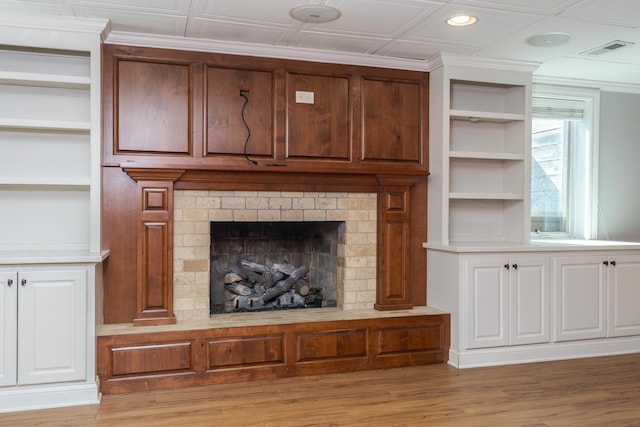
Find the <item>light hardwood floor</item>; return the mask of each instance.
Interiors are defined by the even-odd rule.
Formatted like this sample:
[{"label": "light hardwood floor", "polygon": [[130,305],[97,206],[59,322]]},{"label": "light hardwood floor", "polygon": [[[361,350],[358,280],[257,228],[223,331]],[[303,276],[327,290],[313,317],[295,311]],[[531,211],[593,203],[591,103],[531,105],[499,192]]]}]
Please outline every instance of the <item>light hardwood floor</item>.
[{"label": "light hardwood floor", "polygon": [[104,396],[101,404],[68,408],[0,414],[0,426],[281,426],[586,426],[640,426],[640,354],[510,366],[457,370],[446,365],[439,365],[293,378],[175,390]]}]

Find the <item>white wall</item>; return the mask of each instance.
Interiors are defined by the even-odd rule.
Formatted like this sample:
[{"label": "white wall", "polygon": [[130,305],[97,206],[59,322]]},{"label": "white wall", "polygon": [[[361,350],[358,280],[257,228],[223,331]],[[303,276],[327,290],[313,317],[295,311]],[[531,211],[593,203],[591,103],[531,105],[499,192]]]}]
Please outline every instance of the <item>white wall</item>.
[{"label": "white wall", "polygon": [[599,171],[599,201],[600,207],[599,238],[607,238],[611,240],[640,241],[640,94],[632,94],[608,92],[602,92],[600,108]]}]

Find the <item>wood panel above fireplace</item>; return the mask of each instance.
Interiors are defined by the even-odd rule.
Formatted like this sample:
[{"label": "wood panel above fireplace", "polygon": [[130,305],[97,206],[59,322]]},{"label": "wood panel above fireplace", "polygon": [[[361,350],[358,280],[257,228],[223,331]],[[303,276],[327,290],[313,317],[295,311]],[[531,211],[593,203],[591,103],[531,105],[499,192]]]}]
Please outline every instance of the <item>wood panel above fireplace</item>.
[{"label": "wood panel above fireplace", "polygon": [[426,263],[422,245],[426,239],[428,123],[428,74],[420,72],[192,52],[105,45],[103,62],[104,132],[103,169],[103,242],[112,252],[105,269],[104,323],[164,324],[174,322],[171,266],[173,217],[170,209],[173,189],[219,190],[373,192],[378,194],[378,294],[376,308],[382,310],[397,309],[426,304]]}]

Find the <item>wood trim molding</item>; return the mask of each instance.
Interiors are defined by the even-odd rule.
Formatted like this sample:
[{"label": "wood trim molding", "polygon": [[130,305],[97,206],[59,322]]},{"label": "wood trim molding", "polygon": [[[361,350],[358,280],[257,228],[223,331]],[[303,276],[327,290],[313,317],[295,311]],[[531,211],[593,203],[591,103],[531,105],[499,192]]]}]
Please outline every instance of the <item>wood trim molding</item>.
[{"label": "wood trim molding", "polygon": [[130,177],[136,182],[143,181],[169,181],[173,182],[177,180],[185,173],[186,169],[178,169],[157,167],[153,168],[135,167],[129,167],[122,165],[121,167],[127,174]]}]

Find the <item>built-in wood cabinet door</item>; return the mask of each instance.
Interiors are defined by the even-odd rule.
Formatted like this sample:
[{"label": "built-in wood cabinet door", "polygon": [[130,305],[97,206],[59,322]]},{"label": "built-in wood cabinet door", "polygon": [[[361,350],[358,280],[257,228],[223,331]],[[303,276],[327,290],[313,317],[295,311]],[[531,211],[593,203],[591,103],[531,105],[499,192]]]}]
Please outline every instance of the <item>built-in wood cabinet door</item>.
[{"label": "built-in wood cabinet door", "polygon": [[423,142],[426,126],[426,97],[422,96],[425,85],[420,81],[404,81],[395,79],[373,78],[363,78],[361,82],[362,100],[362,117],[363,141],[362,160],[381,161],[391,161],[418,164],[423,163]]},{"label": "built-in wood cabinet door", "polygon": [[351,135],[350,82],[348,76],[328,76],[292,73],[287,73],[286,82],[287,91],[286,150],[285,158],[312,158],[328,160],[350,160]]},{"label": "built-in wood cabinet door", "polygon": [[213,67],[205,67],[206,85],[204,100],[206,128],[204,156],[229,155],[273,157],[275,144],[274,133],[274,72],[245,69],[237,69]]},{"label": "built-in wood cabinet door", "polygon": [[554,283],[555,315],[555,341],[562,341],[597,338],[602,338],[606,336],[606,273],[603,256],[579,256],[575,257],[558,257],[554,259],[554,268],[553,279]]},{"label": "built-in wood cabinet door", "polygon": [[16,385],[17,377],[17,353],[16,349],[17,339],[17,273],[14,271],[0,271],[0,387],[5,386],[12,386]]},{"label": "built-in wood cabinet door", "polygon": [[113,154],[108,152],[109,156],[114,155],[136,156],[154,154],[158,155],[187,156],[192,155],[192,132],[191,119],[193,90],[192,89],[190,65],[181,63],[171,63],[164,60],[155,61],[138,59],[116,60],[114,82]]},{"label": "built-in wood cabinet door", "polygon": [[69,270],[29,270],[19,272],[18,279],[18,384],[22,385],[85,380],[87,361],[87,301],[88,281],[86,269]]}]

